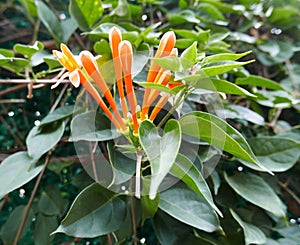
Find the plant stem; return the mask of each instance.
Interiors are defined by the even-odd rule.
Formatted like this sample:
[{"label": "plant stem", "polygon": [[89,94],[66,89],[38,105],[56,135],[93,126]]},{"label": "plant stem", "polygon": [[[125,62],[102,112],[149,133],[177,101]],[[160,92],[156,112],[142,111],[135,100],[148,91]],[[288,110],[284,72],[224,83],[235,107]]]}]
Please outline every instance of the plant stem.
[{"label": "plant stem", "polygon": [[135,213],[134,206],[134,197],[135,196],[131,195],[131,209],[132,223],[132,227],[134,236],[133,239],[134,245],[137,245],[137,242],[138,238],[137,240],[136,225]]},{"label": "plant stem", "polygon": [[143,152],[142,151],[138,151],[136,154],[137,159],[136,162],[136,171],[135,188],[135,196],[138,198],[140,198],[140,191],[141,185],[140,186],[141,179],[141,175],[140,177],[141,173],[140,174],[141,170],[141,165],[143,154]]},{"label": "plant stem", "polygon": [[30,197],[29,201],[27,205],[23,216],[16,235],[13,245],[17,245],[17,244],[19,240],[27,218],[31,207],[35,196],[38,188],[46,169],[48,164],[50,161],[50,159],[52,151],[49,151],[49,152],[46,157],[45,164],[41,172],[40,173],[36,182],[33,190]]}]

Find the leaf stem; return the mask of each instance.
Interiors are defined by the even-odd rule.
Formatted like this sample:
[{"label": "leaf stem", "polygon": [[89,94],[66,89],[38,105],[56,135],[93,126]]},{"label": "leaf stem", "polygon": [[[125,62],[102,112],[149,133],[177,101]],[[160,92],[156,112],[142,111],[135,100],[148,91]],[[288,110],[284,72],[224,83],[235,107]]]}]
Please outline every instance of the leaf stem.
[{"label": "leaf stem", "polygon": [[17,244],[19,240],[27,218],[31,207],[35,196],[38,188],[46,169],[48,164],[50,161],[50,159],[52,151],[49,151],[46,157],[45,164],[41,172],[40,173],[36,182],[25,210],[17,232],[13,245],[17,245]]}]

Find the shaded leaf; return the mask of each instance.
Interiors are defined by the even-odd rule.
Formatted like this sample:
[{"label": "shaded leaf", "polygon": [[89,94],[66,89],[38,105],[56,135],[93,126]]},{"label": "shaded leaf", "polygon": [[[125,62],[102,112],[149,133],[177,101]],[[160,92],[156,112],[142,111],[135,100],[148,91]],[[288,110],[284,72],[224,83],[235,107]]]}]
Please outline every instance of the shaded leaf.
[{"label": "shaded leaf", "polygon": [[94,183],[81,191],[74,201],[66,216],[54,233],[64,233],[71,236],[80,237],[87,237],[85,238],[100,236],[117,230],[122,223],[126,212],[126,204],[112,192],[98,184]]},{"label": "shaded leaf", "polygon": [[[21,205],[19,206],[18,206],[12,211],[7,220],[3,226],[1,232],[1,237],[4,242],[4,244],[14,244],[14,241],[19,227],[26,208],[26,206],[25,205]],[[30,209],[27,217],[25,223],[24,227],[22,231],[21,236],[20,238],[24,237],[30,228],[34,214],[31,209]]]},{"label": "shaded leaf", "polygon": [[201,230],[208,232],[212,232],[220,229],[219,223],[217,217],[214,212],[204,199],[192,190],[188,189],[182,184],[178,184],[160,194],[160,199],[159,208],[173,217],[178,220],[189,225]]},{"label": "shaded leaf", "polygon": [[26,144],[28,149],[28,153],[32,158],[37,160],[44,154],[53,148],[60,140],[64,132],[65,126],[64,122],[60,122],[58,123],[50,126],[46,128],[41,129],[40,130],[38,126],[33,127],[31,131],[29,133],[26,139]]},{"label": "shaded leaf", "polygon": [[246,245],[251,244],[265,244],[266,240],[266,236],[264,234],[260,229],[253,225],[243,221],[231,208],[230,211],[235,220],[236,220],[243,229],[245,237],[245,241]]},{"label": "shaded leaf", "polygon": [[270,212],[279,217],[285,217],[286,208],[283,204],[280,199],[269,185],[260,177],[256,175],[248,173],[240,173],[232,176],[228,176],[225,172],[224,175],[227,182],[237,193],[248,201]]},{"label": "shaded leaf", "polygon": [[240,78],[236,79],[235,83],[239,85],[246,85],[263,87],[265,88],[277,90],[284,90],[284,88],[279,84],[269,79],[258,76],[252,75],[251,75],[244,78]]},{"label": "shaded leaf", "polygon": [[193,164],[187,157],[181,154],[178,154],[175,162],[170,171],[172,174],[181,180],[190,188],[198,194],[207,201],[210,206],[222,217],[223,217],[222,213],[214,203],[210,190],[201,173]]},{"label": "shaded leaf", "polygon": [[28,156],[27,152],[17,152],[4,159],[0,166],[0,178],[2,182],[0,186],[0,199],[6,194],[20,187],[31,180],[39,174],[43,167],[42,165],[32,167],[36,162],[29,156]]},{"label": "shaded leaf", "polygon": [[[300,143],[288,138],[278,137],[274,136],[270,137],[266,136],[261,136],[259,137],[251,138],[247,140],[253,151],[262,165],[274,172],[282,172],[286,171],[292,167],[296,164],[300,156]],[[259,168],[248,163],[243,161],[244,164],[251,168],[259,171]]]}]

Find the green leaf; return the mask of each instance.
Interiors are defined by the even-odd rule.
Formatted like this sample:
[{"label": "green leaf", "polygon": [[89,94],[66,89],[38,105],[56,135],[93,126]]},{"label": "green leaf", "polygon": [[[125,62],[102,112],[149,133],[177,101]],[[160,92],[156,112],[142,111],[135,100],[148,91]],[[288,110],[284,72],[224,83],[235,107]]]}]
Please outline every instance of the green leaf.
[{"label": "green leaf", "polygon": [[239,224],[242,228],[244,232],[245,237],[245,241],[246,245],[253,244],[265,244],[266,240],[266,236],[265,235],[260,229],[253,225],[243,221],[231,208],[230,211],[233,217]]},{"label": "green leaf", "polygon": [[[282,172],[286,171],[292,167],[296,164],[300,156],[300,143],[288,138],[279,137],[273,136],[267,137],[269,136],[259,136],[261,137],[256,137],[248,139],[248,142],[252,149],[254,153],[263,166],[272,171],[277,172]],[[253,165],[243,161],[243,164],[251,168],[259,171],[260,169]]]},{"label": "green leaf", "polygon": [[69,11],[72,18],[76,20],[80,29],[86,31],[92,28],[92,27],[95,23],[95,22],[99,20],[103,13],[102,1],[100,0],[87,0],[83,1],[77,0],[71,0],[69,4]]},{"label": "green leaf", "polygon": [[107,148],[110,162],[113,167],[113,175],[114,173],[113,180],[113,184],[115,185],[119,185],[131,179],[131,178],[135,172],[135,168],[136,160],[135,161],[136,156],[133,154],[127,154],[120,151],[121,150],[113,147],[112,144],[107,144]]},{"label": "green leaf", "polygon": [[223,217],[222,213],[214,203],[210,190],[201,173],[193,164],[187,157],[181,154],[178,154],[175,162],[171,169],[171,174],[172,174],[184,182],[187,186],[198,194],[207,201],[210,206],[222,217]]},{"label": "green leaf", "polygon": [[[25,211],[26,207],[25,205],[20,205],[15,208],[11,213],[8,218],[6,222],[3,226],[1,230],[1,237],[5,245],[6,244],[14,244],[14,241],[23,216]],[[24,237],[30,228],[34,214],[31,209],[30,209],[27,217],[25,223],[24,227],[22,231],[21,236],[20,238]]]},{"label": "green leaf", "polygon": [[149,195],[150,189],[150,179],[146,177],[143,177],[142,180],[143,186],[141,198],[142,211],[142,222],[149,218],[152,218],[157,212],[160,200],[160,197],[159,192],[156,196],[155,199],[150,199]]},{"label": "green leaf", "polygon": [[205,141],[214,146],[218,148],[228,152],[233,155],[244,160],[248,161],[257,166],[270,173],[270,171],[263,166],[257,159],[247,142],[241,134],[235,129],[226,122],[219,118],[211,114],[203,112],[192,112],[182,116],[179,120],[183,133],[188,135],[193,136]]},{"label": "green leaf", "polygon": [[41,196],[38,203],[38,207],[41,213],[48,216],[59,216],[63,215],[68,204],[68,200],[63,199],[61,193],[57,187],[55,186],[50,185],[45,188],[41,194]]},{"label": "green leaf", "polygon": [[240,78],[236,79],[235,83],[239,85],[246,85],[262,87],[269,89],[278,90],[285,90],[281,85],[269,79],[258,76],[252,75],[251,75],[244,78]]},{"label": "green leaf", "polygon": [[158,84],[151,82],[134,82],[137,84],[141,86],[148,87],[156,90],[163,91],[163,92],[175,95],[177,94],[171,89],[164,85]]},{"label": "green leaf", "polygon": [[6,57],[1,54],[0,55],[0,66],[11,71],[18,73],[21,71],[30,64],[30,61],[26,59],[21,58],[7,57]]},{"label": "green leaf", "polygon": [[260,177],[256,175],[248,173],[239,173],[232,176],[228,176],[225,172],[224,175],[227,182],[235,191],[237,193],[245,199],[250,202],[270,212],[279,217],[285,217],[286,208],[281,201],[272,188]]},{"label": "green leaf", "polygon": [[213,62],[230,61],[234,61],[239,59],[251,53],[253,51],[248,51],[240,54],[228,53],[224,53],[213,55],[206,57],[202,60],[202,64],[205,64]]},{"label": "green leaf", "polygon": [[44,45],[40,42],[38,41],[34,41],[36,42],[32,45],[15,44],[13,48],[15,51],[23,55],[27,58],[29,58],[36,53],[44,49]]},{"label": "green leaf", "polygon": [[102,40],[95,42],[94,46],[93,47],[94,51],[98,54],[102,55],[106,54],[111,53],[111,51],[110,46],[108,41],[104,39],[100,39]]},{"label": "green leaf", "polygon": [[225,80],[212,78],[209,78],[204,75],[199,74],[197,75],[188,76],[183,78],[182,79],[191,84],[194,88],[198,88],[205,89],[213,91],[222,92],[228,94],[234,94],[248,96],[253,97],[257,97],[245,89]]},{"label": "green leaf", "polygon": [[203,73],[207,75],[208,76],[214,76],[228,72],[234,69],[248,64],[254,62],[254,60],[249,60],[251,61],[244,62],[226,61],[216,62],[210,63],[206,65],[203,66],[198,73]]},{"label": "green leaf", "polygon": [[151,58],[151,60],[152,60],[156,63],[163,68],[168,69],[166,70],[177,71],[180,69],[180,59],[178,57],[172,56],[165,56],[167,57],[157,58]]},{"label": "green leaf", "polygon": [[164,135],[162,136],[159,135],[158,129],[152,122],[148,121],[144,121],[140,124],[139,131],[139,137],[142,147],[146,153],[147,157],[150,162],[151,170],[151,175],[150,190],[149,195],[151,199],[154,199],[160,184],[168,173],[172,166],[175,161],[181,142],[181,130],[178,121],[170,119],[167,123],[164,128]]},{"label": "green leaf", "polygon": [[74,33],[78,26],[77,25],[76,21],[72,18],[69,18],[60,22],[61,26],[62,31],[63,29],[62,38],[62,42],[67,43],[72,34]]},{"label": "green leaf", "polygon": [[184,70],[186,70],[190,68],[196,63],[197,55],[197,42],[194,42],[189,48],[185,49],[181,55],[180,60],[182,66]]},{"label": "green leaf", "polygon": [[60,225],[54,233],[64,233],[70,236],[90,238],[103,235],[118,230],[126,214],[126,206],[123,200],[117,197],[116,194],[96,183],[95,183],[82,190],[74,201],[66,216],[62,221]]},{"label": "green leaf", "polygon": [[33,159],[37,160],[44,154],[53,148],[60,140],[63,135],[65,127],[65,124],[62,122],[56,124],[45,127],[41,129],[37,126],[33,127],[31,131],[29,133],[26,139],[26,143],[28,150],[28,155],[32,157]]},{"label": "green leaf", "polygon": [[55,216],[46,216],[40,213],[39,213],[36,218],[33,234],[34,239],[34,243],[37,245],[48,245],[52,244],[53,236],[50,236],[51,232],[52,232],[57,228],[58,224],[57,217]]},{"label": "green leaf", "polygon": [[183,243],[178,243],[179,240],[185,238],[192,232],[192,228],[169,215],[162,211],[159,208],[156,214],[153,218],[153,227],[156,235],[161,244],[185,244]]},{"label": "green leaf", "polygon": [[[294,55],[293,47],[290,42],[274,41],[272,43],[272,40],[270,45],[273,46],[273,49],[279,49],[279,51],[268,53],[265,53],[258,50],[254,51],[257,57],[264,65],[269,66],[282,63],[283,62],[289,59]],[[266,40],[265,42],[270,42],[270,41]],[[263,48],[265,51],[265,46]],[[271,47],[268,49],[271,50]],[[261,47],[261,46],[262,45],[258,46]]]},{"label": "green leaf", "polygon": [[61,67],[61,65],[57,59],[44,57],[43,59],[46,64],[48,65],[50,71],[51,70],[55,68],[60,67]]},{"label": "green leaf", "polygon": [[214,212],[204,199],[192,190],[188,189],[182,184],[177,184],[177,185],[165,191],[160,194],[160,199],[159,208],[173,217],[178,220],[189,225],[201,230],[208,232],[212,232],[220,229],[219,223],[217,217]]},{"label": "green leaf", "polygon": [[39,174],[43,167],[43,165],[36,166],[32,167],[36,162],[29,156],[28,156],[27,152],[17,152],[4,159],[0,166],[0,178],[3,182],[0,186],[0,200],[6,194],[22,186],[31,180]]},{"label": "green leaf", "polygon": [[50,113],[44,118],[42,120],[39,126],[40,127],[42,127],[46,125],[51,124],[57,121],[62,120],[73,115],[82,110],[82,108],[77,108],[75,109],[73,105],[69,105],[61,107]]},{"label": "green leaf", "polygon": [[265,125],[265,121],[263,117],[257,113],[245,107],[238,105],[228,105],[223,109],[217,110],[217,115],[219,115],[227,119],[239,119],[246,120],[255,124],[260,125]]},{"label": "green leaf", "polygon": [[63,41],[63,31],[61,27],[61,25],[59,21],[55,15],[52,11],[45,3],[40,0],[35,0],[35,4],[37,7],[38,14],[40,19],[47,29],[56,42],[60,42]]},{"label": "green leaf", "polygon": [[83,113],[79,114],[74,117],[71,122],[71,135],[69,141],[75,142],[80,140],[91,141],[105,141],[113,139],[119,137],[119,135],[115,129],[107,129],[110,125],[108,120],[102,115],[97,114],[96,111],[90,111]]}]

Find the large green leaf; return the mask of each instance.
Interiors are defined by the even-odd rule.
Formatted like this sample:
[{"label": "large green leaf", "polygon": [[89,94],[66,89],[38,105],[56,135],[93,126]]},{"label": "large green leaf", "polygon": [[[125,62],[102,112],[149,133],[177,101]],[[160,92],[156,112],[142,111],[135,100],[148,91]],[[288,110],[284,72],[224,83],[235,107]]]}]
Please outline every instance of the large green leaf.
[{"label": "large green leaf", "polygon": [[94,237],[103,235],[117,230],[122,223],[126,213],[126,206],[123,200],[117,197],[116,194],[96,183],[94,183],[84,189],[76,198],[66,216],[62,221],[60,225],[54,233],[64,233],[71,236],[80,237]]},{"label": "large green leaf", "polygon": [[[300,155],[300,143],[288,138],[279,137],[273,136],[274,137],[263,136],[248,139],[248,142],[252,149],[254,153],[263,166],[272,171],[277,172],[283,172],[289,169],[295,165],[299,159]],[[262,170],[256,166],[246,163],[248,162],[243,161],[243,163],[253,169],[258,170]]]},{"label": "large green leaf", "polygon": [[208,76],[214,76],[228,72],[234,69],[248,64],[254,62],[254,60],[249,60],[251,61],[243,62],[229,61],[225,61],[215,62],[204,65],[198,73],[203,73],[207,75]]},{"label": "large green leaf", "polygon": [[178,154],[175,162],[171,169],[171,174],[172,174],[183,181],[187,186],[198,194],[205,199],[214,210],[222,217],[223,217],[222,213],[214,203],[210,190],[201,173],[193,164],[187,157],[181,154]]},{"label": "large green leaf", "polygon": [[28,156],[27,152],[18,152],[7,157],[1,164],[0,167],[0,177],[1,181],[0,190],[0,199],[6,194],[22,186],[38,175],[42,169],[44,165],[34,166],[36,162],[29,156]]},{"label": "large green leaf", "polygon": [[31,131],[29,133],[26,139],[26,144],[28,149],[28,153],[32,158],[37,160],[44,154],[53,148],[60,140],[64,132],[65,126],[64,122],[59,122],[59,123],[45,127],[41,129],[40,130],[38,126],[33,127]]},{"label": "large green leaf", "polygon": [[228,53],[224,53],[213,55],[206,57],[202,60],[202,64],[205,64],[213,62],[228,61],[234,61],[239,59],[251,53],[253,51],[248,51],[240,54]]},{"label": "large green leaf", "polygon": [[286,208],[281,201],[274,191],[262,178],[257,175],[252,174],[248,173],[240,173],[229,177],[226,173],[224,173],[227,183],[241,196],[248,201],[270,212],[279,217],[285,217]]},{"label": "large green leaf", "polygon": [[255,95],[254,95],[243,88],[225,80],[212,78],[209,78],[202,74],[195,74],[197,75],[186,76],[188,77],[183,77],[182,79],[191,84],[194,88],[198,88],[205,89],[213,91],[222,92],[228,94],[234,94],[255,97]]},{"label": "large green leaf", "polygon": [[218,109],[217,111],[217,115],[223,115],[224,118],[229,119],[239,119],[246,120],[255,124],[260,125],[265,125],[265,121],[263,117],[257,113],[246,107],[238,105],[229,105],[222,109]]},{"label": "large green leaf", "polygon": [[71,15],[76,21],[81,30],[85,30],[86,31],[92,28],[92,27],[95,23],[95,22],[99,20],[103,13],[102,1],[100,0],[87,0],[83,1],[77,0],[71,0],[69,6],[69,11]]},{"label": "large green leaf", "polygon": [[200,139],[205,141],[218,148],[228,152],[237,157],[247,161],[259,167],[263,170],[269,172],[258,160],[252,151],[246,140],[244,138],[240,133],[226,122],[219,118],[211,114],[203,112],[191,112],[181,117],[179,121],[182,129],[183,133]]},{"label": "large green leaf", "polygon": [[262,231],[257,227],[253,225],[243,221],[234,211],[230,209],[230,211],[233,217],[239,224],[243,229],[245,237],[245,241],[246,245],[253,244],[265,244],[266,240],[266,237]]},{"label": "large green leaf", "polygon": [[284,90],[284,88],[279,84],[269,79],[258,76],[252,75],[251,75],[244,78],[240,78],[236,79],[236,84],[241,85],[246,85],[263,87],[265,88],[277,90]]},{"label": "large green leaf", "polygon": [[92,141],[104,141],[113,139],[120,136],[115,129],[109,129],[110,126],[108,121],[103,115],[99,115],[96,111],[88,111],[77,115],[72,119],[71,124],[71,135],[69,141],[77,141],[81,140]]},{"label": "large green leaf", "polygon": [[139,136],[140,142],[143,148],[146,153],[147,157],[150,162],[151,170],[151,175],[150,190],[149,195],[151,199],[154,199],[160,184],[168,173],[172,166],[175,161],[181,142],[181,130],[178,121],[174,120],[169,120],[164,128],[164,135],[160,136],[158,129],[152,122],[146,120],[141,123],[139,129]]},{"label": "large green leaf", "polygon": [[159,208],[181,222],[185,223],[198,229],[203,230],[207,232],[212,232],[220,229],[219,223],[216,215],[213,210],[203,198],[193,191],[189,189],[183,184],[178,184],[173,187],[165,191],[160,194],[160,199]]}]

